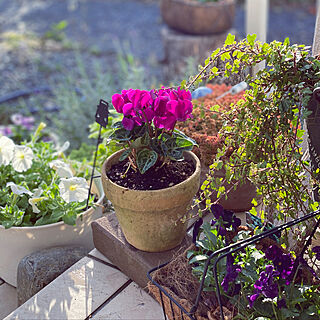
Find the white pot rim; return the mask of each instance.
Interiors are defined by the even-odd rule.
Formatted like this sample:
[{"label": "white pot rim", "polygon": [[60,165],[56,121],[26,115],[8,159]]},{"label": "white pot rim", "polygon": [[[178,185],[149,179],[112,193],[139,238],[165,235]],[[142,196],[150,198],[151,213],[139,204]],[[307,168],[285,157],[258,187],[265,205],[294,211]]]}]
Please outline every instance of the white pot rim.
[{"label": "white pot rim", "polygon": [[[55,226],[65,225],[68,226],[62,221],[60,221],[55,223],[37,226],[25,226],[21,227],[17,226],[11,227],[7,229],[5,229],[5,227],[1,225],[0,224],[0,229],[9,230],[27,230],[31,231],[35,229],[39,230],[40,229],[51,228]],[[103,191],[101,195],[101,196],[98,200],[98,201],[93,204],[101,205],[103,202],[105,195]],[[94,209],[93,207],[90,207],[85,211],[82,212],[77,216],[80,217],[83,215],[84,215],[91,210],[95,210]]]}]

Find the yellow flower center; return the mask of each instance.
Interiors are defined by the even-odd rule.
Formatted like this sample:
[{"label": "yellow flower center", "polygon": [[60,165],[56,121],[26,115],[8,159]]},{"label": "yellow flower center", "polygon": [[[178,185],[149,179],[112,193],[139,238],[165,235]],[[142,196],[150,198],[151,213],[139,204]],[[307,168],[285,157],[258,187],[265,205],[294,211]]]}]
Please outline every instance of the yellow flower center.
[{"label": "yellow flower center", "polygon": [[75,191],[77,188],[77,186],[75,185],[70,185],[69,190],[71,191]]},{"label": "yellow flower center", "polygon": [[22,153],[20,153],[16,156],[21,160],[23,160],[25,157],[26,156]]}]

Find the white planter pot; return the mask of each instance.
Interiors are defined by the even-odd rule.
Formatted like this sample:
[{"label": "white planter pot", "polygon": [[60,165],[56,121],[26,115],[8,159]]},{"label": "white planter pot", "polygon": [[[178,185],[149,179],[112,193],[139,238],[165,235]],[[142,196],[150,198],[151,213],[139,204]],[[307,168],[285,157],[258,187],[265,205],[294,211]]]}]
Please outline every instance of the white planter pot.
[{"label": "white planter pot", "polygon": [[22,258],[31,253],[42,249],[59,246],[72,245],[83,246],[90,250],[94,247],[90,223],[94,220],[101,217],[103,212],[103,207],[104,193],[102,188],[101,179],[95,181],[96,187],[98,188],[100,197],[95,208],[90,208],[77,218],[76,226],[71,226],[61,222],[47,225],[32,227],[14,227],[7,229],[0,225],[0,277],[12,286],[16,286],[17,280],[17,268],[19,263]]}]

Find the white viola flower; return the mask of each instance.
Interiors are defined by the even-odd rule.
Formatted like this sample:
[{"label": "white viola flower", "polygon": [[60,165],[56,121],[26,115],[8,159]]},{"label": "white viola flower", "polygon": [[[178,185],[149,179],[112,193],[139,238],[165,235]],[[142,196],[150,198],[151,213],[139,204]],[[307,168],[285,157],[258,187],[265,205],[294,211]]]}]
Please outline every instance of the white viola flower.
[{"label": "white viola flower", "polygon": [[13,193],[17,195],[27,194],[31,196],[32,196],[32,192],[24,187],[16,184],[12,182],[8,182],[6,185],[6,187],[10,187]]},{"label": "white viola flower", "polygon": [[88,196],[88,191],[89,187],[87,183],[86,179],[79,177],[73,177],[68,179],[62,178],[59,184],[60,194],[63,199],[68,203],[76,201],[76,202],[80,202],[86,200]]},{"label": "white viola flower", "polygon": [[26,146],[18,146],[16,145],[14,149],[14,153],[12,163],[12,167],[18,172],[22,172],[28,170],[32,165],[32,161],[34,157],[34,155],[32,149]]},{"label": "white viola flower", "polygon": [[5,136],[2,136],[0,139],[0,165],[8,165],[11,161],[13,157],[15,146],[14,142],[9,138]]},{"label": "white viola flower", "polygon": [[32,207],[33,213],[39,213],[40,211],[37,206],[37,203],[48,198],[44,197],[40,197],[43,191],[42,189],[35,189],[34,193],[33,194],[32,198],[29,198],[28,202]]},{"label": "white viola flower", "polygon": [[49,163],[50,168],[52,168],[57,171],[58,176],[61,178],[69,178],[73,177],[73,174],[71,169],[69,165],[66,163],[60,160],[54,160]]}]

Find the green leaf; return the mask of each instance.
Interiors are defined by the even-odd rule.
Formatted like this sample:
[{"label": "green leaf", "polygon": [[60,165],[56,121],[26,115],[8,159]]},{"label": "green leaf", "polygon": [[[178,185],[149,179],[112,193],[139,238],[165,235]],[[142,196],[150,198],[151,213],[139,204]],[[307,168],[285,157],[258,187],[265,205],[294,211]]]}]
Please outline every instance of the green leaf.
[{"label": "green leaf", "polygon": [[257,35],[255,34],[248,34],[247,36],[247,40],[250,45],[253,46],[254,46],[254,43],[256,39]]},{"label": "green leaf", "polygon": [[137,155],[137,165],[139,170],[141,174],[143,174],[155,164],[158,158],[158,154],[154,151],[147,148],[143,148],[145,149],[140,150]]},{"label": "green leaf", "polygon": [[127,150],[124,150],[119,159],[119,161],[122,161],[126,159],[130,155],[131,151],[130,149],[125,149]]},{"label": "green leaf", "polygon": [[284,45],[285,45],[289,46],[290,45],[290,41],[288,37],[286,37],[284,41]]},{"label": "green leaf", "polygon": [[220,48],[216,49],[213,53],[212,51],[211,58],[215,59],[214,58],[219,54],[220,51]]},{"label": "green leaf", "polygon": [[76,214],[75,214],[72,212],[67,212],[63,217],[64,224],[65,223],[69,225],[75,225],[76,223]]},{"label": "green leaf", "polygon": [[226,45],[232,45],[234,43],[235,39],[235,35],[233,35],[230,33],[229,33],[226,39],[225,44]]},{"label": "green leaf", "polygon": [[111,134],[109,138],[113,140],[124,141],[126,141],[130,140],[131,136],[131,132],[123,128],[118,128],[120,129],[117,129]]}]

